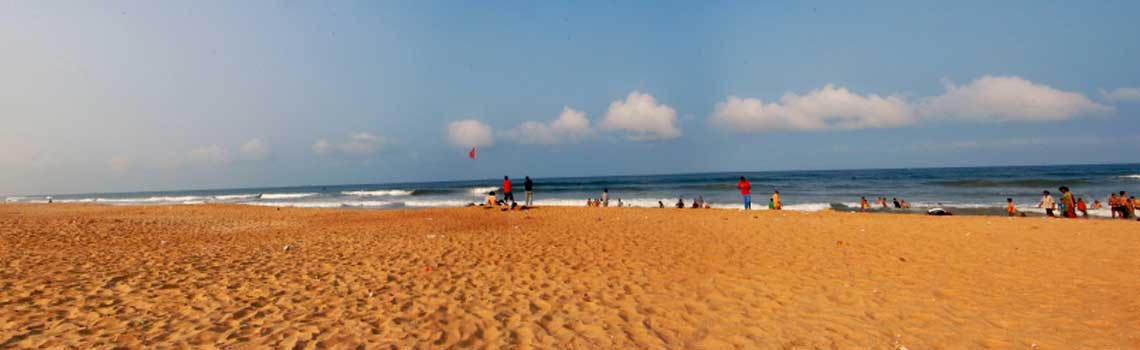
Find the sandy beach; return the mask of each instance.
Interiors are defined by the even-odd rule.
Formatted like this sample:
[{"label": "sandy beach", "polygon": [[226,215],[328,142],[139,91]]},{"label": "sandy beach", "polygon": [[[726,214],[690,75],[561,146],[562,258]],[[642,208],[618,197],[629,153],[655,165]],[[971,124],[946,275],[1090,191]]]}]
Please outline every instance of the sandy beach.
[{"label": "sandy beach", "polygon": [[77,349],[445,349],[449,348],[586,349],[1140,349],[1140,224],[1132,222],[991,217],[936,217],[825,212],[745,212],[736,210],[541,208],[518,213],[476,208],[387,211],[300,209],[222,205],[160,206],[38,205],[0,205],[0,348]]}]

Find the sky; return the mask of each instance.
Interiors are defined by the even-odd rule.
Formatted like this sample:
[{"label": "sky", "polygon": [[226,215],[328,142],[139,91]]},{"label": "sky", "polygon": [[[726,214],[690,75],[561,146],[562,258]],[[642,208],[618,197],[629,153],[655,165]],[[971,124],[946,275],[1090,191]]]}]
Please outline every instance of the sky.
[{"label": "sky", "polygon": [[[536,177],[740,171],[1140,162],[1140,1],[980,1],[598,2],[172,1],[3,1],[0,7],[0,194],[41,194],[430,181],[532,176]],[[475,161],[466,157],[471,147],[478,149]]]}]

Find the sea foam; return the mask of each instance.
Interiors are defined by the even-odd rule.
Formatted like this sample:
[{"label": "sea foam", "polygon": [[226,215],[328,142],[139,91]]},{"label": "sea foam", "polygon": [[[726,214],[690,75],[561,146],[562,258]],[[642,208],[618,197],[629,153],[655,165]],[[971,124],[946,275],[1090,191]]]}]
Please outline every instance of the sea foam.
[{"label": "sea foam", "polygon": [[293,199],[311,197],[319,195],[318,193],[313,193],[278,193],[262,194],[259,198],[266,199]]},{"label": "sea foam", "polygon": [[382,190],[366,191],[362,190],[358,191],[344,191],[340,193],[342,194],[352,196],[370,197],[371,196],[408,196],[412,195],[416,191],[412,190],[406,190],[395,189],[391,190]]},{"label": "sea foam", "polygon": [[253,199],[258,197],[258,194],[238,194],[234,195],[220,195],[212,196],[212,199],[225,201],[230,200],[234,200]]},{"label": "sea foam", "polygon": [[468,194],[478,196],[488,195],[487,194],[492,191],[498,191],[500,187],[496,186],[490,187],[474,187],[468,189]]}]

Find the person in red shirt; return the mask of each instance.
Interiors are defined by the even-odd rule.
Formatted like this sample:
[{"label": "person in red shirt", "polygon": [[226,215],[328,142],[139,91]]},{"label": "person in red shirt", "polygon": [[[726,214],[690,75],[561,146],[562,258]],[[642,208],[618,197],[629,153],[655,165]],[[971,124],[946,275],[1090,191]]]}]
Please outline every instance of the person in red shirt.
[{"label": "person in red shirt", "polygon": [[515,202],[511,188],[511,182],[508,176],[504,176],[503,185],[502,184],[504,195],[503,199],[504,203],[509,203],[508,200],[511,202]]},{"label": "person in red shirt", "polygon": [[745,177],[741,176],[737,186],[742,196],[745,210],[751,210],[751,194],[750,196],[751,185],[746,179]]},{"label": "person in red shirt", "polygon": [[1077,211],[1081,213],[1083,217],[1087,219],[1088,217],[1088,210],[1086,202],[1083,201],[1083,198],[1078,198],[1078,199],[1076,203],[1076,207]]}]

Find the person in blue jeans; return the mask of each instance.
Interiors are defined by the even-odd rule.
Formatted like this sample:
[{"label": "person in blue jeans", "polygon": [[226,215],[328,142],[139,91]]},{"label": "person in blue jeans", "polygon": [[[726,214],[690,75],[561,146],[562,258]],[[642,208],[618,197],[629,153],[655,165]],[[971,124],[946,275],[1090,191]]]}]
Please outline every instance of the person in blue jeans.
[{"label": "person in blue jeans", "polygon": [[751,197],[750,192],[751,188],[751,184],[747,181],[745,177],[741,176],[737,186],[741,193],[744,205],[744,210],[751,210]]}]

